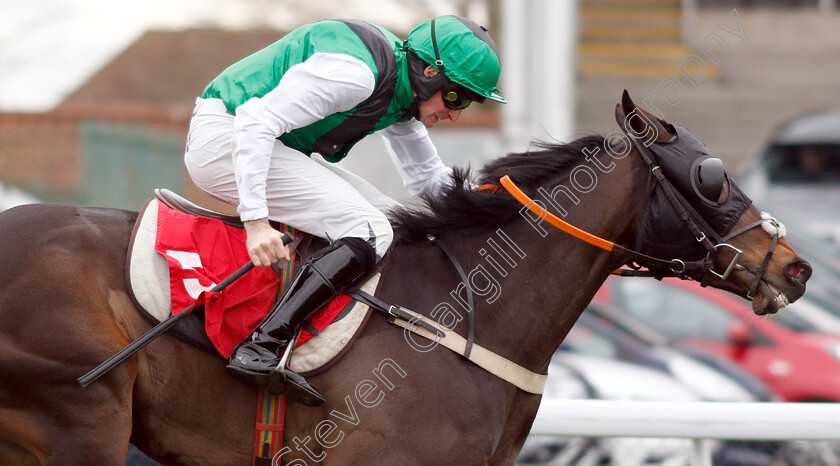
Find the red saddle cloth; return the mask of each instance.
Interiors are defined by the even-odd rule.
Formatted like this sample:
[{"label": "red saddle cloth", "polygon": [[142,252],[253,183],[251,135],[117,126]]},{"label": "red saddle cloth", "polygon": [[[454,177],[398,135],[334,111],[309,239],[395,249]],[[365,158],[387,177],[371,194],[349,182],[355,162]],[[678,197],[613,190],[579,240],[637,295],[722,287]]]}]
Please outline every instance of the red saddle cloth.
[{"label": "red saddle cloth", "polygon": [[[161,203],[159,207],[155,250],[166,258],[169,266],[170,285],[173,315],[183,311],[195,302],[195,309],[203,303],[205,310],[205,329],[210,340],[221,355],[227,358],[235,345],[251,333],[273,306],[279,286],[286,286],[275,271],[269,267],[253,269],[221,292],[211,293],[209,289],[249,262],[246,246],[246,235],[244,230],[224,224],[219,220],[194,216],[177,211]],[[335,299],[309,321],[319,331],[331,323],[349,301],[349,297],[342,295]],[[297,345],[302,344],[313,336],[308,332],[303,331]],[[292,264],[286,264],[290,270]]]}]

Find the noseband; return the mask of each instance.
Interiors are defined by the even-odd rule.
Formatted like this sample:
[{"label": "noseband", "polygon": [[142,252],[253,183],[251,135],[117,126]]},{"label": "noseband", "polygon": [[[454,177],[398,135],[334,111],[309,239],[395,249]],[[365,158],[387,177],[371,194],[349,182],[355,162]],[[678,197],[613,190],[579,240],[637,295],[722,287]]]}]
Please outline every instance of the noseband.
[{"label": "noseband", "polygon": [[761,226],[772,238],[769,246],[761,265],[758,269],[750,268],[736,263],[735,267],[740,270],[746,270],[754,275],[754,280],[749,290],[746,295],[747,299],[751,300],[755,297],[755,293],[768,266],[779,239],[785,236],[786,231],[785,227],[767,212],[761,212],[762,218],[732,232],[723,238],[724,242],[728,241],[738,235],[758,226]]}]

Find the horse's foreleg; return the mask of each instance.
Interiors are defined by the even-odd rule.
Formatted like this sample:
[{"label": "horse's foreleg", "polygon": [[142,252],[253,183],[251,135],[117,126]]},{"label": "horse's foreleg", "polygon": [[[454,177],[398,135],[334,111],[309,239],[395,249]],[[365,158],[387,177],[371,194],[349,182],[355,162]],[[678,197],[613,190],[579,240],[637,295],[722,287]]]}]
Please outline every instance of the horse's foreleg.
[{"label": "horse's foreleg", "polygon": [[141,331],[137,326],[146,325],[133,307],[125,291],[124,272],[126,249],[136,213],[52,205],[34,205],[0,213],[0,329],[0,436],[33,452],[44,465],[125,465],[132,425],[133,390],[137,374],[137,357],[133,357],[85,389],[76,382],[79,377],[135,339]]},{"label": "horse's foreleg", "polygon": [[[36,394],[20,396],[18,408],[0,407],[0,437],[10,440],[0,440],[0,465],[17,465],[42,464],[46,466],[59,465],[107,464],[112,465],[125,464],[132,425],[131,406],[124,403],[125,390],[130,394],[130,384],[127,390],[102,384],[98,389],[90,390],[69,386],[47,388]],[[87,392],[67,396],[70,389]]]},{"label": "horse's foreleg", "polygon": [[12,442],[0,438],[0,464],[6,465],[25,466],[40,466],[41,462],[35,454],[28,450]]},{"label": "horse's foreleg", "polygon": [[43,455],[43,466],[90,465],[122,465],[126,464],[130,433],[130,429],[122,429],[118,431],[99,429],[86,432],[73,433],[69,435],[64,434],[51,440],[49,453]]},{"label": "horse's foreleg", "polygon": [[[85,294],[78,293],[63,300],[44,300],[35,295],[28,296],[27,304],[0,306],[0,317],[5,318],[0,326],[0,436],[34,453],[43,465],[125,464],[132,424],[133,387],[137,374],[137,359],[129,360],[86,388],[82,388],[75,379],[125,345],[127,339],[119,329],[108,301],[87,300]],[[52,312],[31,312],[32,309],[48,309]],[[55,316],[66,316],[61,321]],[[14,314],[24,317],[10,318]]]}]

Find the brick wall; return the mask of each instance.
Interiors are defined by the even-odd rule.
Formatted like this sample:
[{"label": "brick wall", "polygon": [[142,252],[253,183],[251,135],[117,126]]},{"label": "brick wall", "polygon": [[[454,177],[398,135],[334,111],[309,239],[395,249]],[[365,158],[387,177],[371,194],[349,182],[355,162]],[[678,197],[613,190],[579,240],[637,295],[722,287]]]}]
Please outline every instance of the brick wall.
[{"label": "brick wall", "polygon": [[34,114],[6,113],[0,115],[0,178],[4,182],[23,188],[37,194],[48,193],[52,196],[72,195],[77,190],[80,180],[80,162],[81,152],[76,120],[55,114]]},{"label": "brick wall", "polygon": [[[169,134],[184,140],[188,130],[191,109],[185,106],[157,107],[135,104],[118,105],[67,105],[48,113],[0,113],[0,181],[25,189],[45,201],[79,203],[84,189],[84,151],[81,128],[85,122],[96,121],[113,125],[138,126]],[[193,185],[184,169],[182,168],[183,190],[181,194],[206,207],[231,213],[235,212],[233,208],[206,195]]]}]

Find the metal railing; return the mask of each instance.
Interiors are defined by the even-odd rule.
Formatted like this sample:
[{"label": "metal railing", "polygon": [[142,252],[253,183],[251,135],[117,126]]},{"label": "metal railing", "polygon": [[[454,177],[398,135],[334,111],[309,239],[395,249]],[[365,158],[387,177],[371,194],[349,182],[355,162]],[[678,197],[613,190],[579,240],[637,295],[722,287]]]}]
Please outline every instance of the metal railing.
[{"label": "metal railing", "polygon": [[692,439],[693,449],[690,464],[697,466],[712,466],[710,440],[840,440],[840,404],[824,403],[671,402],[602,400],[567,400],[543,399],[530,435],[578,436],[585,437],[643,437]]}]

